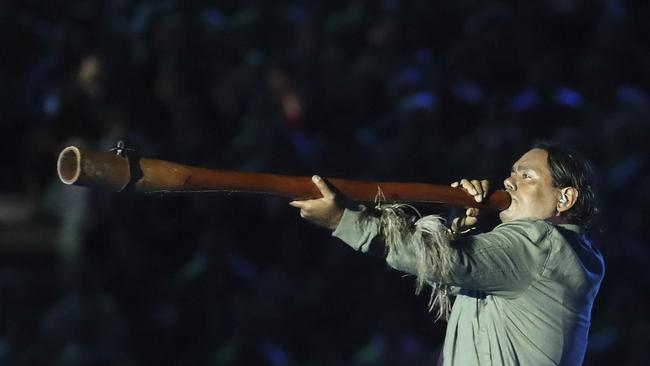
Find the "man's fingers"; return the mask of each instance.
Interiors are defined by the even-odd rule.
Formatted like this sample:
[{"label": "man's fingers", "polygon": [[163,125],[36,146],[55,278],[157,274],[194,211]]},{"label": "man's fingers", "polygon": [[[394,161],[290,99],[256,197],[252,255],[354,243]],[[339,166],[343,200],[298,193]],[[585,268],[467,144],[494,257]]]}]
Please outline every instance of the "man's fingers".
[{"label": "man's fingers", "polygon": [[311,209],[310,200],[303,200],[299,201],[293,201],[289,202],[289,205],[300,209],[299,213],[301,218],[308,218],[309,216],[309,212]]},{"label": "man's fingers", "polygon": [[301,209],[305,207],[307,201],[292,201],[288,203],[290,205],[297,208],[301,208]]},{"label": "man's fingers", "polygon": [[484,197],[486,197],[488,192],[489,192],[489,180],[481,180],[481,182],[480,182],[484,192]]},{"label": "man's fingers", "polygon": [[477,202],[481,202],[484,195],[484,193],[482,185],[478,180],[472,180],[471,183],[476,193],[474,193],[474,197]]},{"label": "man's fingers", "polygon": [[460,184],[467,192],[473,196],[477,202],[481,202],[482,198],[482,192],[478,190],[482,189],[481,188],[480,182],[479,184],[476,180],[470,182],[470,181],[466,179],[462,179],[460,183]]},{"label": "man's fingers", "polygon": [[312,176],[312,180],[317,187],[321,193],[323,197],[330,198],[334,196],[334,194],[327,184],[322,178],[317,175]]},{"label": "man's fingers", "polygon": [[465,217],[463,221],[463,226],[466,227],[473,227],[478,223],[478,219],[475,217],[471,217],[467,216],[469,217]]},{"label": "man's fingers", "polygon": [[483,193],[483,188],[480,181],[479,181],[475,179],[471,181],[471,183],[478,195]]},{"label": "man's fingers", "polygon": [[[475,180],[462,179],[458,182],[454,182],[450,185],[453,187],[460,187],[473,196],[477,202],[481,202],[487,195],[489,188],[489,181],[485,180]],[[468,208],[465,212],[465,216],[453,219],[451,227],[452,231],[462,233],[472,229],[478,222],[478,217],[480,210],[477,208]]]},{"label": "man's fingers", "polygon": [[478,180],[474,180],[462,179],[459,184],[456,182],[452,183],[452,187],[457,187],[459,186],[466,190],[468,193],[472,195],[477,202],[481,202],[486,195],[489,187],[489,184],[487,180],[480,181]]},{"label": "man's fingers", "polygon": [[478,220],[476,217],[473,217],[467,216],[465,217],[458,217],[452,220],[451,230],[454,232],[458,233],[459,232],[463,232],[472,228],[477,224]]},{"label": "man's fingers", "polygon": [[470,181],[466,179],[462,179],[460,182],[461,187],[463,188],[472,195],[476,195],[477,193],[476,189]]},{"label": "man's fingers", "polygon": [[466,210],[466,216],[469,217],[477,217],[479,213],[479,209],[475,208],[470,208]]}]

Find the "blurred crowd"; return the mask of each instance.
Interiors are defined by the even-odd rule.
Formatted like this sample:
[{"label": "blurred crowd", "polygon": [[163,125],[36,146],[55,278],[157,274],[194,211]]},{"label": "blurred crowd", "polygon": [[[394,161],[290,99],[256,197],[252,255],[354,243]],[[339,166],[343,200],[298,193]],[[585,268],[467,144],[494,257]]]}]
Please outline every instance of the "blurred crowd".
[{"label": "blurred crowd", "polygon": [[[537,140],[549,140],[577,148],[594,162],[602,207],[601,226],[592,233],[607,262],[607,275],[594,309],[586,365],[644,365],[650,357],[650,281],[647,219],[650,205],[647,137],[650,130],[650,3],[641,0],[449,1],[306,1],[108,0],[86,1],[0,1],[0,118],[4,144],[0,188],[0,365],[275,365],[435,365],[446,326],[426,311],[427,296],[414,296],[414,280],[389,269],[378,259],[357,254],[323,230],[307,225],[283,198],[260,196],[118,194],[65,186],[58,181],[55,168],[58,151],[71,144],[105,151],[124,139],[145,156],[210,168],[371,180],[448,183],[463,177],[488,179],[499,189],[513,162]],[[453,216],[455,209],[429,206],[421,211]],[[496,217],[486,212],[484,226],[494,225]]]}]

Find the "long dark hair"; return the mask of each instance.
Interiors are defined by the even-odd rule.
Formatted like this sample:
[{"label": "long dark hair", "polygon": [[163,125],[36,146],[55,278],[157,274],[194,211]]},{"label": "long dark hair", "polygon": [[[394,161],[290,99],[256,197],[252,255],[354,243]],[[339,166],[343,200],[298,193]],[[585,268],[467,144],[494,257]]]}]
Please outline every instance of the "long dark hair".
[{"label": "long dark hair", "polygon": [[592,228],[600,212],[596,192],[592,165],[583,155],[572,149],[547,142],[538,142],[532,147],[547,151],[548,157],[548,165],[553,181],[553,185],[558,188],[567,187],[574,187],[578,192],[578,197],[576,202],[572,208],[562,214],[567,222],[578,225],[586,229]]}]

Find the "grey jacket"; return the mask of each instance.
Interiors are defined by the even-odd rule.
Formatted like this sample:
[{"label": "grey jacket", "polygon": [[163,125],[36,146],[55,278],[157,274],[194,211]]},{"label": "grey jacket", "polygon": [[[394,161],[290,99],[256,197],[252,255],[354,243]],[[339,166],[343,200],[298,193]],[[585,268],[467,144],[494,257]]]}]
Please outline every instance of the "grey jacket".
[{"label": "grey jacket", "polygon": [[[604,275],[604,260],[576,225],[554,225],[542,220],[517,220],[499,225],[490,232],[466,236],[452,243],[452,269],[446,284],[460,287],[448,322],[443,353],[444,365],[580,365],[585,355],[592,305]],[[341,239],[354,249],[367,253],[379,232],[378,221],[370,219],[360,220],[360,212],[346,210],[339,225],[332,235]],[[415,274],[413,253],[402,251],[398,254],[389,251],[386,256],[387,265],[406,273]]]}]

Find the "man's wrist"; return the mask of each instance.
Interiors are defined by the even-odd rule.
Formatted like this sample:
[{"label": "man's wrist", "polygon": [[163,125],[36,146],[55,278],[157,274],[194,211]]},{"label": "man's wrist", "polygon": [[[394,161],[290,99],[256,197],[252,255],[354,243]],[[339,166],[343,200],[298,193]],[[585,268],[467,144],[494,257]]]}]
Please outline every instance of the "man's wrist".
[{"label": "man's wrist", "polygon": [[342,208],[337,208],[332,218],[330,223],[329,228],[333,233],[339,225],[342,219],[344,213],[344,209]]}]

